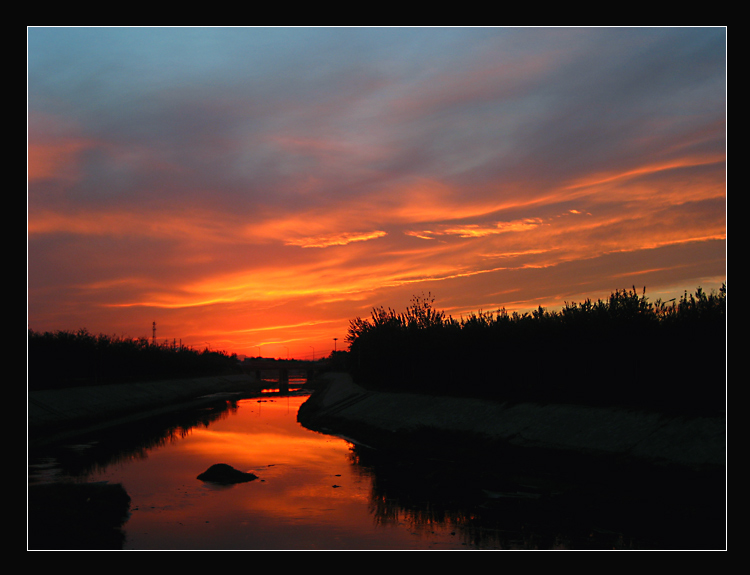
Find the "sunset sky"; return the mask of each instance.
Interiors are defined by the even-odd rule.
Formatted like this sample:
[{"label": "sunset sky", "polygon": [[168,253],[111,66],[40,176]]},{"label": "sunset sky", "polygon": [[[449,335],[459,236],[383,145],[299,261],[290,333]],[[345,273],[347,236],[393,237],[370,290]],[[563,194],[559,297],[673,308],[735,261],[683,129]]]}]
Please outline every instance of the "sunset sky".
[{"label": "sunset sky", "polygon": [[721,286],[726,280],[726,28],[37,28],[28,28],[27,324],[36,331],[88,329],[91,333],[149,338],[155,321],[157,339],[251,356],[317,358],[344,347],[349,321],[381,305],[403,311],[413,295],[432,293],[436,306],[455,318],[477,311],[551,309],[635,286],[653,300]]}]

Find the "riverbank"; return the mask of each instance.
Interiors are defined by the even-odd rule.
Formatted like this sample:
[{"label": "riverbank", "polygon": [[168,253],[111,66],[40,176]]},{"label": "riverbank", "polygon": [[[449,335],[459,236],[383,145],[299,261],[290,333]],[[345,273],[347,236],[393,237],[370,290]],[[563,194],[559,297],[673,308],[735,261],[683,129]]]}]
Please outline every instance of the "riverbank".
[{"label": "riverbank", "polygon": [[574,453],[580,455],[608,457],[650,465],[672,466],[688,469],[722,472],[726,465],[726,422],[724,417],[682,417],[635,410],[557,404],[505,403],[476,399],[401,393],[371,392],[355,384],[347,374],[337,373],[324,376],[314,393],[300,409],[299,421],[307,427],[348,435],[365,444],[390,442],[397,444],[417,435],[428,436],[427,431],[470,436],[510,449]]},{"label": "riverbank", "polygon": [[477,508],[482,516],[500,518],[517,513],[524,521],[540,510],[545,521],[553,517],[565,522],[580,522],[580,548],[590,548],[591,525],[605,525],[608,532],[640,534],[634,548],[687,549],[726,549],[726,423],[723,417],[683,417],[636,410],[557,404],[505,403],[486,400],[405,393],[374,392],[355,384],[347,374],[328,374],[298,411],[298,421],[307,428],[344,437],[353,443],[357,461],[376,470],[386,488],[406,484],[410,494],[446,487],[469,492],[476,490],[488,497]]},{"label": "riverbank", "polygon": [[149,382],[93,386],[54,390],[30,391],[27,398],[28,438],[32,447],[71,436],[182,409],[216,400],[217,394],[259,392],[266,386],[255,377],[245,374],[239,374],[186,379],[164,380]]}]

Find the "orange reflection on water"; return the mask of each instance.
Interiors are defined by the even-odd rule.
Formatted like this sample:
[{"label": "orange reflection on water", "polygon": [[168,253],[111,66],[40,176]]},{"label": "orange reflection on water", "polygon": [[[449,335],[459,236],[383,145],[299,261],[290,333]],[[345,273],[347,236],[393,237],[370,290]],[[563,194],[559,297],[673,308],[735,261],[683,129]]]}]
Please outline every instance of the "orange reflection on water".
[{"label": "orange reflection on water", "polygon": [[[205,427],[195,427],[184,437],[152,450],[142,459],[130,461],[90,479],[121,482],[132,498],[132,515],[124,527],[127,539],[126,549],[281,549],[358,548],[371,537],[373,518],[369,509],[371,482],[351,463],[350,444],[342,439],[313,432],[302,427],[296,421],[297,411],[304,397],[275,397],[240,401],[236,412]],[[215,463],[227,463],[238,469],[255,473],[259,478],[249,483],[223,486],[200,482],[196,476]],[[387,540],[407,535],[389,530],[379,532]],[[390,542],[383,545],[401,547],[403,543]]]}]

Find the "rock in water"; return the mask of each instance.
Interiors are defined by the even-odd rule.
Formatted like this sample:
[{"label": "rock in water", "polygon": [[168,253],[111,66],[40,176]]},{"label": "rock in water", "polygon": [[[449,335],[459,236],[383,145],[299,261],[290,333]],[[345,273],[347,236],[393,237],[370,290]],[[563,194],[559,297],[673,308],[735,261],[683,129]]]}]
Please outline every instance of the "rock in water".
[{"label": "rock in water", "polygon": [[225,463],[219,463],[211,466],[204,472],[197,476],[197,479],[208,482],[227,484],[248,482],[258,478],[252,473],[248,473],[240,471]]}]

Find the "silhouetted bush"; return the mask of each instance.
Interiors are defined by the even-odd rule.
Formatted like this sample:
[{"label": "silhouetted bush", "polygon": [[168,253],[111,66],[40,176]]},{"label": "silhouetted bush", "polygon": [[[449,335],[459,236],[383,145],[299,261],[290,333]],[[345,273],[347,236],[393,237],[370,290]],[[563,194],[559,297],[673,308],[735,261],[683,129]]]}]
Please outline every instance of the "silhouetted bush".
[{"label": "silhouetted bush", "polygon": [[531,313],[479,312],[457,320],[433,308],[433,297],[414,297],[410,307],[402,314],[391,309],[373,308],[370,319],[356,318],[350,322],[348,368],[358,382],[376,389],[468,395],[507,401],[562,402],[620,406],[686,413],[719,413],[725,406],[726,340],[726,285],[717,293],[705,294],[699,287],[694,296],[686,293],[677,301],[651,303],[634,289],[613,292],[607,300],[568,303],[559,311],[549,311],[541,307]]},{"label": "silhouetted bush", "polygon": [[37,332],[28,330],[28,389],[44,389],[186,377],[196,377],[240,372],[236,356],[206,349],[202,351],[181,347],[177,348],[167,343],[155,344],[144,338],[134,339],[92,334],[83,328],[77,331]]}]

